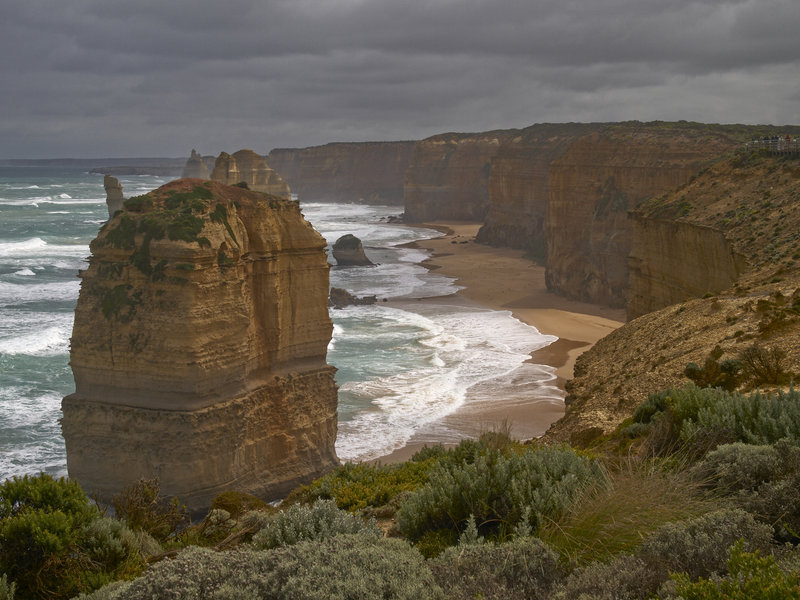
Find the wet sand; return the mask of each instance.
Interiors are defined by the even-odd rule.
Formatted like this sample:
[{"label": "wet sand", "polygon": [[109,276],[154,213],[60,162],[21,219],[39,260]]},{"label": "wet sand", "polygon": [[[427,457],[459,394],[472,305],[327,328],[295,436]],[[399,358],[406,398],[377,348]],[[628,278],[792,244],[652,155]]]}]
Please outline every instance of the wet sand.
[{"label": "wet sand", "polygon": [[[557,336],[558,341],[531,353],[530,370],[540,373],[543,369],[551,374],[549,383],[538,388],[535,395],[525,393],[525,385],[510,385],[508,390],[494,390],[492,401],[469,401],[461,408],[438,423],[427,426],[413,437],[406,446],[380,459],[383,463],[404,461],[423,446],[438,443],[455,443],[462,437],[474,437],[484,431],[510,428],[513,437],[524,440],[542,435],[549,425],[563,415],[564,384],[572,375],[576,358],[600,339],[624,323],[625,311],[566,299],[547,291],[545,283],[545,268],[524,257],[522,251],[505,248],[495,248],[473,242],[480,224],[459,222],[434,222],[423,225],[446,233],[443,237],[415,242],[416,246],[430,250],[434,255],[422,265],[443,275],[456,278],[456,284],[463,287],[451,301],[459,303],[472,303],[495,310],[508,310],[519,320],[534,327],[542,334]],[[519,377],[525,377],[525,369],[521,369]],[[442,302],[441,298],[429,301]]]}]

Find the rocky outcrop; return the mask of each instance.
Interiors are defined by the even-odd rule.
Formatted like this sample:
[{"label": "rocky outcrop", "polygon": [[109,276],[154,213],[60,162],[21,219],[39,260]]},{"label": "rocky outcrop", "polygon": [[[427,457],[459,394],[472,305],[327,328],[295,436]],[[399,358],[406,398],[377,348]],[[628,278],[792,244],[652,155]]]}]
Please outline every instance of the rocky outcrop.
[{"label": "rocky outcrop", "polygon": [[351,234],[346,234],[338,239],[332,246],[332,254],[338,266],[371,266],[374,264],[366,257],[361,240],[357,237]]},{"label": "rocky outcrop", "polygon": [[228,185],[246,184],[248,189],[265,193],[288,200],[291,196],[289,185],[281,176],[268,165],[265,158],[248,149],[242,149],[231,155],[223,151],[216,160],[210,179]]},{"label": "rocky outcrop", "polygon": [[267,161],[289,184],[302,202],[330,202],[402,205],[404,178],[414,150],[415,141],[336,143],[298,149],[273,149],[267,157]]},{"label": "rocky outcrop", "polygon": [[360,305],[368,305],[375,304],[378,298],[374,295],[359,297],[356,296],[344,289],[335,287],[331,287],[329,297],[329,306],[339,309],[349,306]]},{"label": "rocky outcrop", "polygon": [[216,159],[214,156],[202,156],[192,148],[191,154],[185,165],[181,176],[184,178],[192,178],[209,179],[214,167]]},{"label": "rocky outcrop", "polygon": [[117,211],[122,210],[124,200],[122,187],[117,178],[109,175],[104,175],[104,187],[106,194],[106,200],[109,216],[111,219]]},{"label": "rocky outcrop", "polygon": [[627,123],[610,126],[602,131],[585,136],[571,145],[567,151],[551,163],[546,231],[547,249],[546,281],[549,289],[570,298],[617,307],[625,306],[628,283],[627,258],[631,248],[632,228],[626,213],[648,198],[662,194],[685,183],[716,158],[738,144],[719,130],[700,125],[656,123]]},{"label": "rocky outcrop", "polygon": [[180,179],[146,195],[127,200],[124,210],[105,225],[92,244],[88,270],[83,272],[72,337],[71,362],[77,391],[63,400],[62,430],[66,444],[69,474],[88,491],[107,497],[142,477],[159,477],[163,492],[177,496],[192,509],[203,509],[218,492],[232,488],[273,500],[301,482],[307,482],[337,464],[334,448],[337,425],[334,369],[324,361],[333,328],[327,312],[328,272],[324,240],[304,219],[296,203],[266,198],[259,193],[198,179]]},{"label": "rocky outcrop", "polygon": [[417,142],[411,162],[406,173],[404,190],[405,206],[405,219],[410,222],[422,222],[440,219],[483,221],[489,209],[489,190],[488,185],[491,169],[491,160],[505,142],[520,134],[517,130],[502,130],[473,134],[446,133]]},{"label": "rocky outcrop", "polygon": [[577,139],[602,127],[597,124],[538,124],[521,130],[519,134],[500,146],[496,154],[492,159],[488,185],[490,204],[485,224],[479,230],[476,241],[487,244],[528,250],[543,261],[546,247],[545,232],[549,187],[550,163],[565,152]]}]

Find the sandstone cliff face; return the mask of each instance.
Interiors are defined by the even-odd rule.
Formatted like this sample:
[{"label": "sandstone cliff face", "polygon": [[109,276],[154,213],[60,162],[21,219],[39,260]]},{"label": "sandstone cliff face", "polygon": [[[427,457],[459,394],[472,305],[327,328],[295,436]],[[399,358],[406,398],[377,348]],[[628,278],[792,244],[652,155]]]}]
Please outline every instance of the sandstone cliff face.
[{"label": "sandstone cliff face", "polygon": [[176,495],[191,508],[204,508],[223,489],[238,489],[273,499],[299,483],[312,479],[337,463],[334,448],[337,426],[334,369],[324,362],[332,327],[327,311],[328,273],[324,239],[305,221],[295,202],[264,198],[263,194],[198,179],[182,179],[168,184],[147,195],[126,200],[126,209],[110,221],[92,243],[89,268],[83,273],[71,345],[71,362],[77,391],[63,400],[62,428],[66,444],[69,473],[89,491],[108,497],[141,477],[159,477],[164,493]]},{"label": "sandstone cliff face", "polygon": [[582,136],[599,129],[602,125],[590,124],[538,124],[521,130],[519,134],[502,145],[492,160],[488,185],[490,206],[486,220],[476,239],[481,243],[529,250],[543,260],[546,245],[545,232],[549,185],[550,163],[565,152],[571,144]]},{"label": "sandstone cliff face", "polygon": [[710,227],[683,222],[647,218],[640,214],[632,214],[632,247],[628,261],[630,269],[630,290],[627,308],[628,318],[631,319],[673,304],[709,294],[716,294],[733,286],[747,267],[747,259],[736,251],[722,232]]},{"label": "sandstone cliff face", "polygon": [[489,190],[488,185],[491,168],[491,161],[502,145],[519,134],[518,130],[503,130],[474,134],[446,133],[417,142],[413,157],[406,173],[404,192],[406,221],[419,222],[441,219],[483,221],[489,209]]},{"label": "sandstone cliff face", "polygon": [[611,126],[602,131],[581,138],[551,164],[546,232],[547,240],[547,284],[549,289],[570,298],[617,307],[624,307],[628,285],[627,257],[631,247],[631,226],[626,213],[646,199],[673,189],[686,182],[712,160],[738,144],[721,133],[698,126],[676,127],[659,123],[644,124],[632,123]]},{"label": "sandstone cliff face", "polygon": [[185,165],[181,177],[184,178],[193,178],[208,179],[214,167],[216,158],[212,156],[202,156],[193,149],[190,156]]},{"label": "sandstone cliff face", "polygon": [[391,142],[335,143],[300,149],[274,149],[268,154],[267,161],[290,185],[302,202],[338,202],[374,204],[402,205],[405,173],[413,154],[415,142],[411,141]]},{"label": "sandstone cliff face", "polygon": [[[633,214],[634,238],[631,284],[635,293],[631,308],[636,311],[654,310],[634,319],[605,337],[577,360],[574,379],[567,383],[567,413],[547,434],[550,440],[582,439],[611,431],[652,393],[689,382],[683,373],[689,361],[702,365],[716,345],[724,352],[720,360],[737,359],[743,350],[755,344],[784,351],[786,372],[800,372],[800,247],[800,199],[796,193],[800,182],[799,162],[744,153],[716,164],[681,188],[643,203]],[[714,296],[683,301],[682,294],[705,295],[709,290]]]},{"label": "sandstone cliff face", "polygon": [[245,183],[249,189],[265,193],[288,200],[291,196],[289,185],[281,176],[268,165],[265,158],[248,149],[242,149],[231,155],[223,151],[216,160],[214,167],[209,177],[211,180],[230,185]]}]

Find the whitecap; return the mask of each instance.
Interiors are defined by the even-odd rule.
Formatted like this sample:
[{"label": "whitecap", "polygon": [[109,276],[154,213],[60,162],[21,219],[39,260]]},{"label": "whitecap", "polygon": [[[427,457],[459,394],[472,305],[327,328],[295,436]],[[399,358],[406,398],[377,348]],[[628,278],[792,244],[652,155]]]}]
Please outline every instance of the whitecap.
[{"label": "whitecap", "polygon": [[39,237],[35,237],[23,241],[15,242],[6,242],[0,243],[0,256],[11,256],[21,254],[26,254],[40,250],[46,247],[47,243]]},{"label": "whitecap", "polygon": [[35,276],[35,272],[29,268],[25,268],[13,273],[13,275],[18,276],[24,277]]},{"label": "whitecap", "polygon": [[69,349],[70,329],[62,327],[49,327],[42,330],[15,337],[0,339],[0,355],[52,356],[67,353]]}]

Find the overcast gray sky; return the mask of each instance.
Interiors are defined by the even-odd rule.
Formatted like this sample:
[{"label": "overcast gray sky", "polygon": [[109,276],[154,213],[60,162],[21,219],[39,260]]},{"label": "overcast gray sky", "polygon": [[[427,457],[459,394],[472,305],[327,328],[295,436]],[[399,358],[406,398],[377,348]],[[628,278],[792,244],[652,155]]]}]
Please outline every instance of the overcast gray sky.
[{"label": "overcast gray sky", "polygon": [[417,139],[441,132],[523,127],[537,122],[649,120],[800,124],[800,0],[3,0],[0,9],[0,157],[183,156],[193,147],[208,155],[248,147],[264,153],[278,146],[309,146],[334,141]]}]

